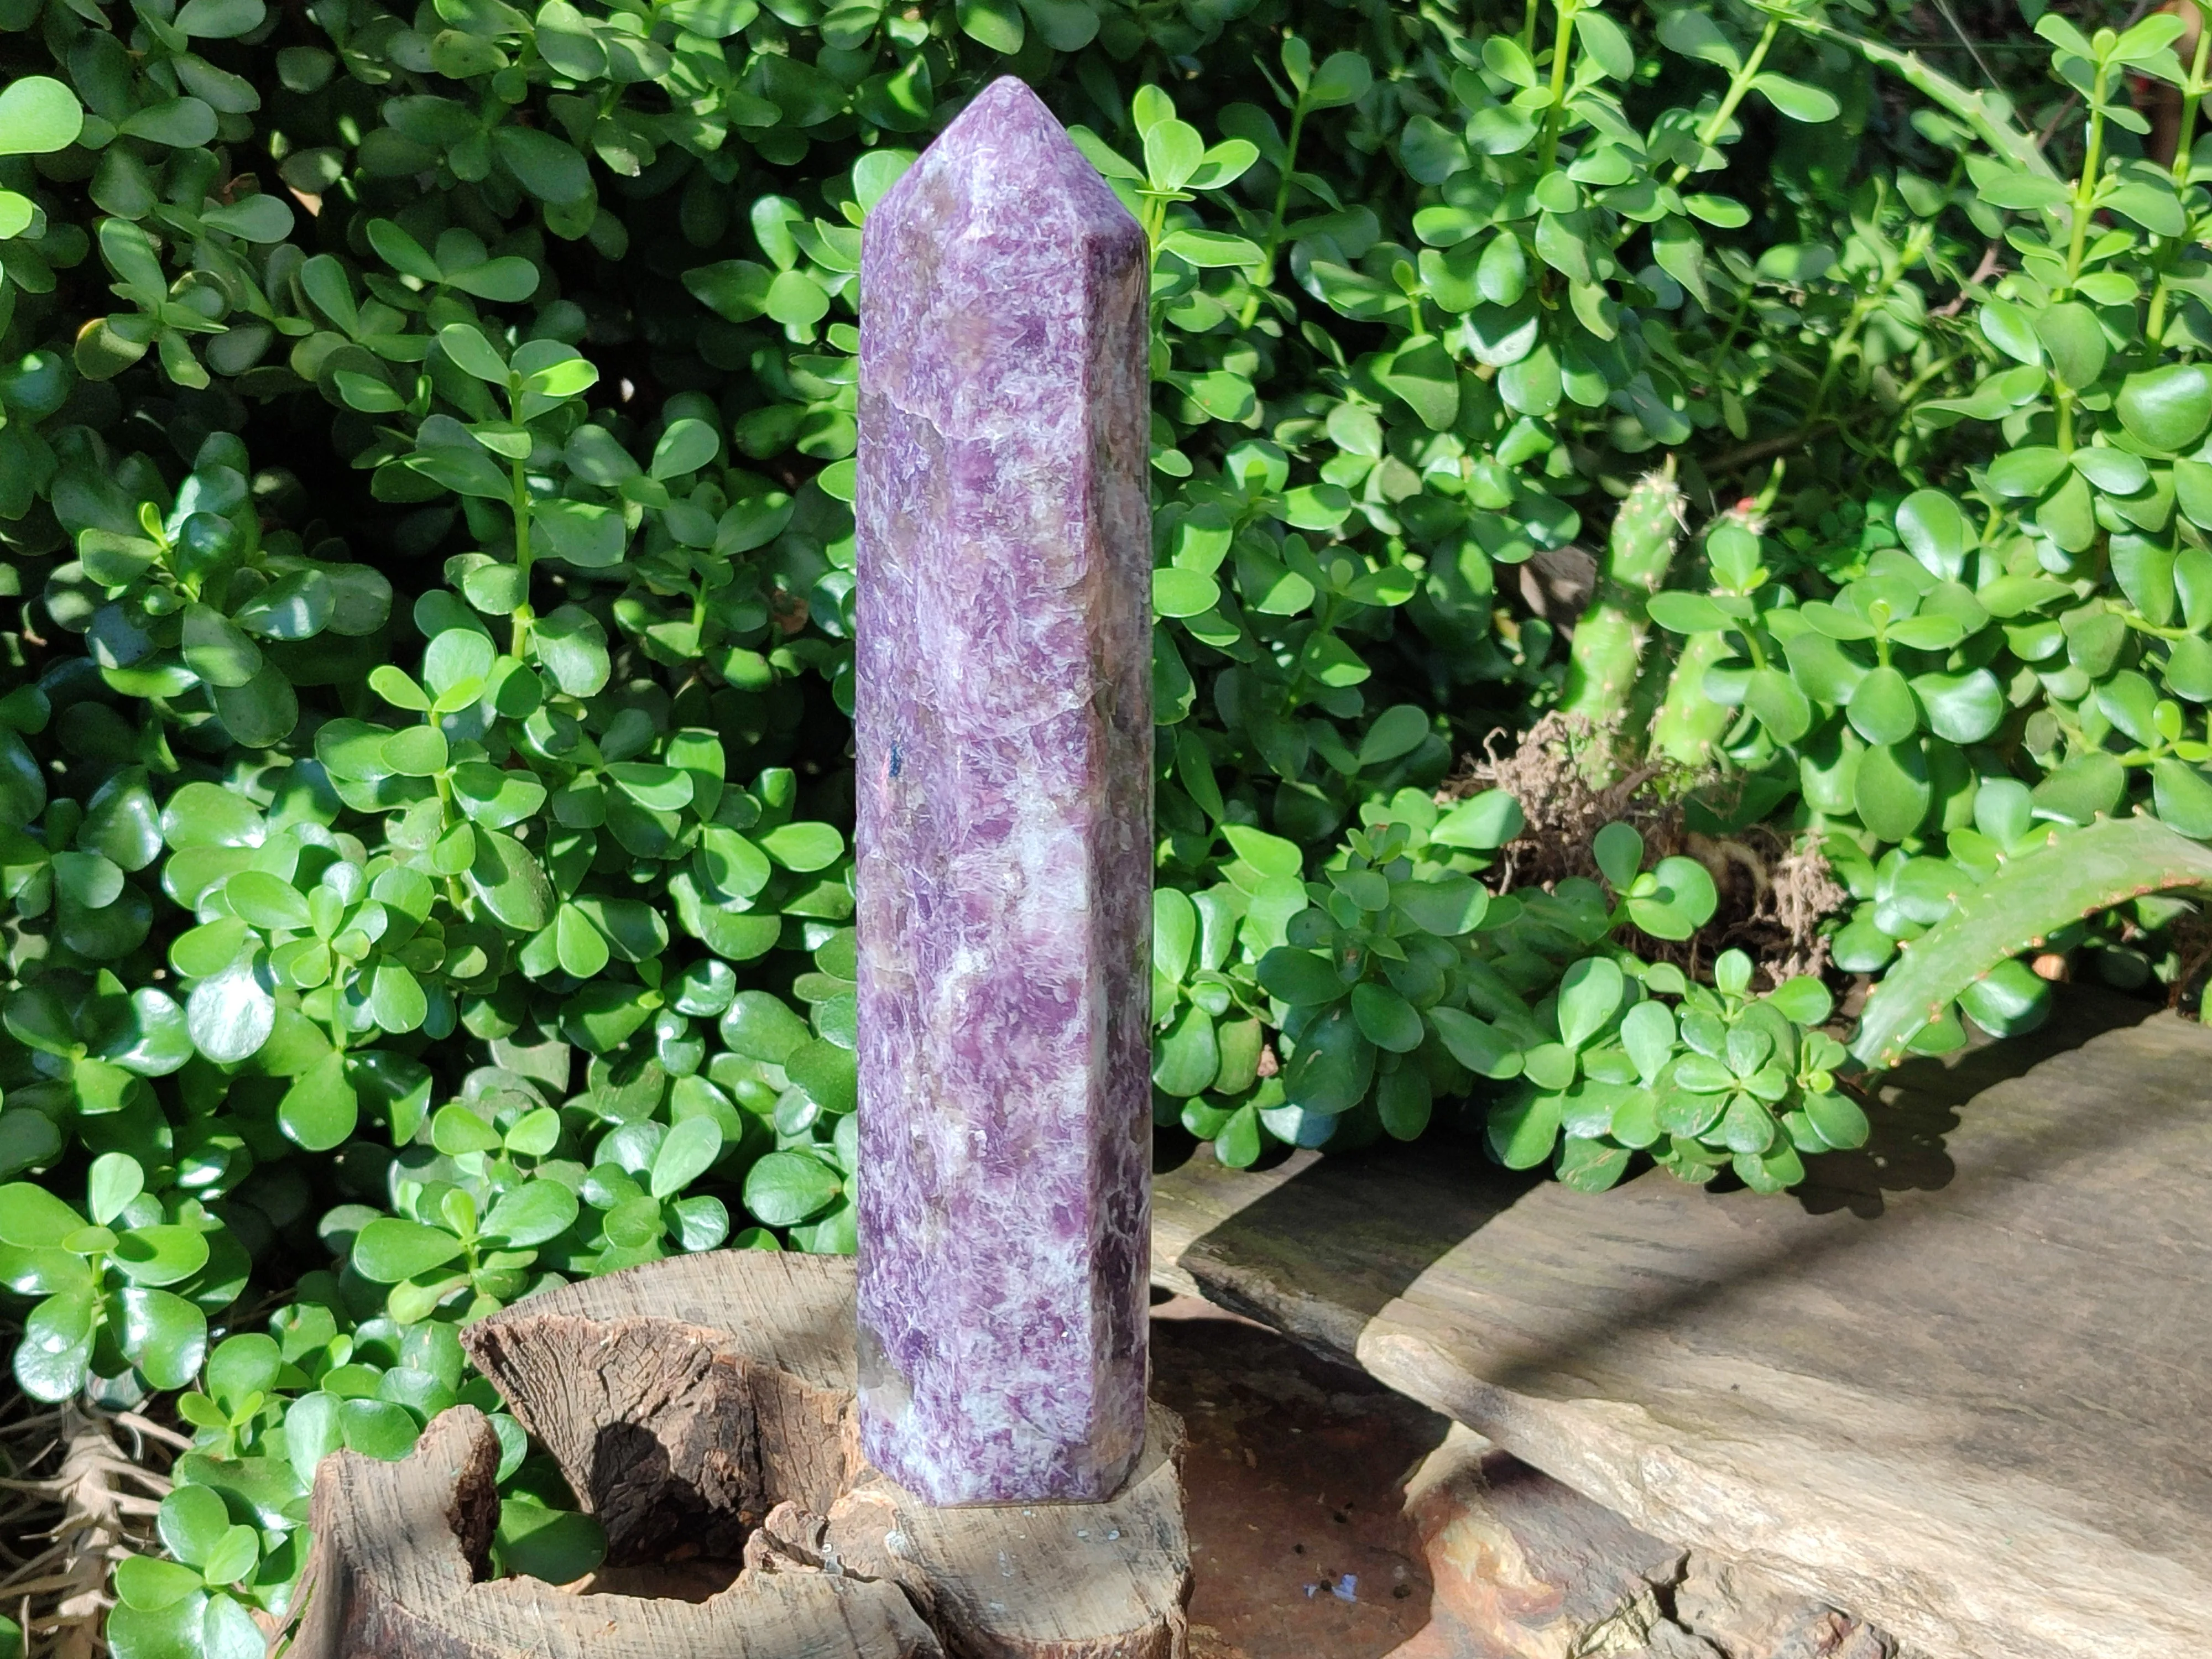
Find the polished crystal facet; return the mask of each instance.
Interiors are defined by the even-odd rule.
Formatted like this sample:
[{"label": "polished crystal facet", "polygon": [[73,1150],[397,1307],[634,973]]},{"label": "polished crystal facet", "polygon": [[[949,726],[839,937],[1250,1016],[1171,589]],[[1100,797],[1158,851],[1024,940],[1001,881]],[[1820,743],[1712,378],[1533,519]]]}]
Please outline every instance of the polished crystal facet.
[{"label": "polished crystal facet", "polygon": [[1124,1480],[1144,1442],[1150,1212],[1149,952],[1152,833],[1146,246],[1141,229],[1030,89],[1006,78],[971,102],[867,217],[862,265],[857,588],[860,1395],[864,1449],[884,1471],[933,1504],[1101,1499]]}]

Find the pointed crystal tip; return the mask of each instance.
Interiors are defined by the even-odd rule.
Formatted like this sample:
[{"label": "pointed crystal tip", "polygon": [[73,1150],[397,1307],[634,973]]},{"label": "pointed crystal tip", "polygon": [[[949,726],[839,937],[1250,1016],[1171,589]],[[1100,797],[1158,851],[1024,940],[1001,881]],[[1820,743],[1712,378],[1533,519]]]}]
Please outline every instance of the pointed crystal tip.
[{"label": "pointed crystal tip", "polygon": [[1142,234],[1136,222],[1045,103],[1020,79],[1009,76],[996,80],[968,104],[869,215],[869,233],[876,236],[929,227],[947,240],[982,223],[1014,226],[1024,223],[1083,237],[1133,238]]}]

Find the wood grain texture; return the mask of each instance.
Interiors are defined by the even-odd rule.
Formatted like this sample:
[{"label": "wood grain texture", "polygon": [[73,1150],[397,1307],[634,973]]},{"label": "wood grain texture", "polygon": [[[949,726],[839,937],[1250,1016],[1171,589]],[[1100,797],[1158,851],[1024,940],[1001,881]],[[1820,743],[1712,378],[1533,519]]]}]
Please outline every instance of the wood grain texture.
[{"label": "wood grain texture", "polygon": [[496,1516],[497,1443],[487,1419],[472,1407],[457,1407],[435,1418],[409,1458],[388,1464],[343,1451],[325,1459],[318,1471],[312,1516],[316,1541],[298,1603],[301,1609],[289,1654],[296,1659],[945,1659],[943,1647],[896,1585],[820,1573],[746,1574],[728,1590],[703,1602],[565,1593],[532,1579],[477,1582]]},{"label": "wood grain texture", "polygon": [[[1181,1487],[1185,1433],[1176,1415],[1154,1402],[1148,1412],[1146,1443],[1136,1469],[1117,1495],[1100,1504],[933,1509],[872,1469],[840,1499],[829,1516],[829,1536],[848,1568],[906,1585],[960,1659],[1182,1659],[1189,1582]],[[1184,1563],[1183,1571],[1132,1571],[1132,1562]]]},{"label": "wood grain texture", "polygon": [[2053,1030],[1890,1073],[1869,1149],[1818,1161],[1807,1188],[1790,1199],[1694,1189],[1654,1173],[1602,1195],[1506,1175],[1472,1151],[1431,1146],[1326,1160],[1303,1153],[1259,1176],[1224,1170],[1201,1155],[1156,1182],[1155,1279],[1262,1319],[1455,1418],[1658,1536],[1738,1559],[1946,1659],[2160,1659],[2202,1650],[2212,1620],[2212,1471],[2203,1446],[2212,1409],[2212,1031],[2075,988]]},{"label": "wood grain texture", "polygon": [[542,1294],[468,1328],[464,1342],[607,1530],[611,1567],[666,1559],[671,1549],[744,1560],[735,1583],[702,1601],[566,1591],[522,1577],[479,1583],[496,1513],[496,1441],[482,1413],[459,1407],[435,1419],[409,1459],[387,1465],[342,1452],[319,1467],[313,1500],[316,1542],[292,1651],[296,1659],[1183,1659],[1189,1567],[1181,1499],[1182,1425],[1155,1406],[1139,1469],[1120,1493],[1104,1504],[932,1510],[868,1466],[859,1454],[854,1402],[854,1275],[849,1260],[726,1251],[657,1263]]}]

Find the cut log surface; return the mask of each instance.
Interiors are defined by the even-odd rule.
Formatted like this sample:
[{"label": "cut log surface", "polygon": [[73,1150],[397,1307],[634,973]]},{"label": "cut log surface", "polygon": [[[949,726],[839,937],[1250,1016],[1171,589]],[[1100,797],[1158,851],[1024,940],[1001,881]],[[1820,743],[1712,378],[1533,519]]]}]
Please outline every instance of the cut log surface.
[{"label": "cut log surface", "polygon": [[2165,1659],[2206,1652],[2212,1624],[2212,1030],[2072,987],[2051,1030],[1940,1060],[1916,1060],[1881,1080],[1872,1146],[1814,1161],[1808,1186],[1790,1197],[1697,1189],[1654,1172],[1601,1195],[1499,1171],[1474,1150],[1432,1145],[1328,1159],[1302,1152],[1263,1174],[1225,1170],[1202,1152],[1156,1181],[1155,1280],[1261,1319],[1446,1413],[1661,1538],[1744,1560],[1805,1594],[1869,1620],[1937,1659]]},{"label": "cut log surface", "polygon": [[606,1595],[572,1595],[525,1577],[479,1583],[499,1505],[493,1481],[499,1447],[488,1419],[471,1407],[457,1407],[435,1418],[409,1458],[388,1464],[345,1452],[326,1458],[318,1472],[312,1517],[316,1540],[289,1653],[298,1659],[503,1659],[528,1653],[546,1659],[942,1659],[945,1649],[896,1586],[818,1573],[765,1573],[702,1603]]},{"label": "cut log surface", "polygon": [[583,1505],[607,1530],[611,1563],[635,1565],[687,1542],[702,1554],[737,1557],[746,1533],[781,1501],[825,1515],[844,1484],[850,1453],[840,1428],[854,1387],[851,1265],[832,1258],[723,1251],[671,1260],[562,1288],[471,1327],[464,1336],[473,1358],[507,1401],[515,1417],[553,1454]]},{"label": "cut log surface", "polygon": [[1183,1659],[1190,1566],[1180,1496],[1181,1422],[1156,1405],[1139,1469],[1116,1498],[1101,1504],[930,1510],[860,1458],[854,1417],[854,1278],[849,1260],[732,1251],[654,1263],[535,1297],[465,1331],[471,1352],[606,1529],[611,1568],[704,1554],[743,1560],[734,1583],[704,1601],[574,1592],[526,1578],[483,1579],[496,1510],[497,1441],[483,1414],[463,1406],[436,1418],[407,1460],[387,1464],[340,1452],[319,1468],[313,1501],[314,1545],[289,1654],[308,1659]]},{"label": "cut log surface", "polygon": [[[1135,1471],[1117,1496],[1102,1504],[933,1509],[874,1472],[842,1498],[830,1515],[829,1540],[848,1570],[901,1583],[932,1614],[961,1659],[1183,1659],[1188,1580],[1179,1472],[1184,1449],[1183,1428],[1175,1414],[1153,1402],[1148,1410],[1146,1444]],[[1180,1577],[1163,1569],[1170,1562],[1187,1564]],[[1132,1571],[1132,1563],[1163,1563],[1163,1568]]]}]

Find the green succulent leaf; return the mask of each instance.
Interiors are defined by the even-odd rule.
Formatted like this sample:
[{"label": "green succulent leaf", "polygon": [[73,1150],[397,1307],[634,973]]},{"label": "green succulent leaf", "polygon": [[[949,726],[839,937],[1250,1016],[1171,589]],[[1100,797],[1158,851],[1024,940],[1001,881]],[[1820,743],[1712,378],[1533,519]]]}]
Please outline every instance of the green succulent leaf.
[{"label": "green succulent leaf", "polygon": [[762,1158],[746,1175],[744,1196],[747,1209],[769,1226],[788,1226],[809,1218],[827,1207],[842,1188],[838,1176],[817,1157],[799,1152],[773,1152]]},{"label": "green succulent leaf", "polygon": [[354,1241],[352,1263],[362,1275],[379,1283],[395,1284],[444,1265],[463,1254],[463,1241],[443,1230],[396,1218],[384,1218],[370,1222]]},{"label": "green succulent leaf", "polygon": [[[1048,900],[1121,918],[1135,860],[1150,872],[1154,1110],[1243,1170],[1285,1144],[1334,1156],[1484,1111],[1495,1157],[1597,1194],[1638,1166],[1778,1192],[1881,1115],[1840,1091],[1832,975],[1784,980],[1771,915],[1874,981],[1862,1043],[1875,1059],[2027,1030],[2071,992],[2025,952],[2145,986],[2186,968],[2172,927],[2212,830],[2212,399],[2192,190],[2138,127],[2139,84],[2188,85],[2178,18],[2101,31],[2047,10],[1970,86],[1941,71],[1905,15],[1605,8],[1462,35],[1446,8],[1391,8],[1388,40],[1301,7],[963,0],[933,18],[866,0],[670,0],[653,17],[444,0],[404,27],[241,0],[141,4],[123,35],[68,0],[22,6],[0,104],[0,642],[17,672],[0,697],[0,1280],[20,1299],[15,1376],[28,1396],[164,1390],[190,1430],[154,1559],[120,1563],[106,1638],[120,1659],[248,1659],[297,1578],[308,1483],[326,1452],[402,1457],[434,1413],[477,1394],[453,1330],[535,1287],[696,1249],[857,1247],[860,1036],[904,983],[874,908],[905,895],[948,965],[925,997],[1036,963],[973,918]],[[924,324],[932,359],[862,349],[885,314],[885,225],[952,227],[939,136],[1003,74],[1045,100],[1129,220],[1077,283],[1057,243],[979,313]],[[1067,426],[1009,307],[1125,298],[1133,379]],[[502,1413],[499,1569],[573,1580],[602,1548]],[[923,573],[916,639],[882,642],[886,546],[950,513],[992,557]],[[927,752],[852,748],[854,719],[918,665]],[[1080,430],[1151,512],[1022,455]],[[942,869],[883,872],[884,790],[924,815]],[[1099,802],[1009,756],[1042,734],[1115,785]],[[911,416],[954,447],[887,482],[880,423]],[[1005,358],[1026,413],[1002,433],[965,377]],[[1157,769],[1134,780],[1110,757],[1151,727]],[[949,767],[977,785],[949,818],[930,804]],[[977,512],[1020,472],[1020,523]],[[1061,626],[1076,602],[1113,612],[1104,633]],[[1021,664],[1074,676],[1002,696]]]}]

